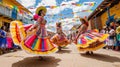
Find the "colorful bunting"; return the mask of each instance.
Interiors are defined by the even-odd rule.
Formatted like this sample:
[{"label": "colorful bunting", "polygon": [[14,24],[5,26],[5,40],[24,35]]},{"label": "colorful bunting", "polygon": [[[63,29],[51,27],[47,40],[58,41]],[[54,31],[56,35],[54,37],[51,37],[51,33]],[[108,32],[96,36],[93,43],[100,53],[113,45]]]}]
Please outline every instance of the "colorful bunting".
[{"label": "colorful bunting", "polygon": [[66,4],[62,4],[62,6],[68,5]]},{"label": "colorful bunting", "polygon": [[88,2],[84,3],[84,5],[94,6],[95,4],[95,2]]},{"label": "colorful bunting", "polygon": [[72,5],[76,5],[76,3],[71,3]]},{"label": "colorful bunting", "polygon": [[[85,5],[94,6],[95,4],[95,2],[87,2],[83,4],[72,3],[70,4],[63,4],[60,6],[72,5],[76,6],[80,6]],[[46,6],[44,7],[53,9],[59,7],[61,7],[59,6]],[[31,7],[28,9],[36,9],[32,7]]]},{"label": "colorful bunting", "polygon": [[81,6],[81,4],[76,4],[76,6]]},{"label": "colorful bunting", "polygon": [[50,6],[51,9],[57,8],[57,6]]}]

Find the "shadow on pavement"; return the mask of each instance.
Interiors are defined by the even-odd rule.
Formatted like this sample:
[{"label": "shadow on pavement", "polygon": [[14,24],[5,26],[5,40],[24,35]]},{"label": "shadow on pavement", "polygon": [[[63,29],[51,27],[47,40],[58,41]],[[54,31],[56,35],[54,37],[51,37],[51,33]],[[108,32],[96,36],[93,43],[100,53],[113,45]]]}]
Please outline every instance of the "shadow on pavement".
[{"label": "shadow on pavement", "polygon": [[65,50],[63,49],[61,50],[55,53],[63,54],[64,53],[70,53],[72,51],[70,50]]},{"label": "shadow on pavement", "polygon": [[99,54],[87,55],[84,53],[85,54],[81,53],[80,55],[85,57],[94,59],[107,62],[120,62],[120,58],[118,57],[107,55],[103,54]]},{"label": "shadow on pavement", "polygon": [[51,56],[44,56],[42,60],[39,59],[39,57],[29,57],[22,60],[18,62],[12,64],[12,67],[56,67],[60,64],[57,63],[61,61],[62,60]]}]

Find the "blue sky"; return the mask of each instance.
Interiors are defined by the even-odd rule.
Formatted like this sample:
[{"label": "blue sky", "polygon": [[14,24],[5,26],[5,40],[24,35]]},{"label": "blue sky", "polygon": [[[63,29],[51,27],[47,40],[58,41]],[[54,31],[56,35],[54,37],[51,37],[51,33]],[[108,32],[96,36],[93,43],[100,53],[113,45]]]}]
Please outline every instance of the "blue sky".
[{"label": "blue sky", "polygon": [[[79,18],[74,18],[77,17],[81,17],[88,16],[93,12],[89,11],[91,12],[83,12],[83,10],[93,10],[91,11],[95,10],[95,8],[104,0],[16,0],[19,2],[24,6],[27,8],[34,14],[35,11],[37,7],[42,6],[40,5],[45,6],[57,6],[57,8],[51,9],[52,8],[47,8],[47,13],[45,17],[45,18],[47,21],[49,26],[55,26],[55,23],[58,22],[62,22],[64,27],[62,28],[66,28],[64,29],[68,30],[72,27],[68,27],[67,29],[66,25],[68,26],[69,23],[69,26],[76,25],[74,24],[80,23]],[[85,5],[85,3],[95,3],[95,5],[93,6]],[[72,5],[72,3],[81,4],[81,6],[78,6]],[[68,5],[63,6],[61,5],[66,4]],[[75,12],[78,12],[74,14],[71,14]],[[72,21],[75,20],[77,21]],[[32,8],[34,9],[31,9]]]}]

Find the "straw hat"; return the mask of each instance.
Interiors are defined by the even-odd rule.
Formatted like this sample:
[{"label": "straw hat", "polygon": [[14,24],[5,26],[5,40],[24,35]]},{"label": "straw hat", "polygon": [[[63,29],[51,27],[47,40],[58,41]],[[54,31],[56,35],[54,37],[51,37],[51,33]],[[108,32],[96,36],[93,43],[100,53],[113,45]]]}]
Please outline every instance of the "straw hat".
[{"label": "straw hat", "polygon": [[43,10],[46,14],[47,10],[46,7],[42,6],[41,6],[37,8],[35,13],[38,14],[40,10]]},{"label": "straw hat", "polygon": [[80,18],[80,21],[85,21],[86,23],[86,19],[82,18]]}]

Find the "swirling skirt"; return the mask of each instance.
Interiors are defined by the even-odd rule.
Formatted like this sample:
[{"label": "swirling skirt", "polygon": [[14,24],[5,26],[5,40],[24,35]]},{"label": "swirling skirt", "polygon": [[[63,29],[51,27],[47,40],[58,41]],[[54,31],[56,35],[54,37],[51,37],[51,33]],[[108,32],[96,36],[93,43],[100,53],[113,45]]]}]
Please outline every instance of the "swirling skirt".
[{"label": "swirling skirt", "polygon": [[89,31],[91,32],[87,32],[83,34],[81,34],[77,41],[77,45],[76,45],[79,51],[94,51],[99,49],[105,46],[104,43],[104,42],[107,38],[109,35],[107,34],[102,34],[97,32]]},{"label": "swirling skirt", "polygon": [[53,43],[61,47],[65,47],[66,46],[70,43],[66,37],[64,36],[63,35],[61,39],[60,36],[61,35],[55,34],[51,39],[52,43]]},{"label": "swirling skirt", "polygon": [[[21,46],[21,48],[27,52],[27,53],[39,55],[45,55],[56,52],[58,50],[56,45],[55,45],[51,42],[49,38],[45,37],[46,38],[40,38],[37,34],[36,36],[36,31],[32,30],[31,32],[25,32],[32,26],[26,25],[25,26],[21,23],[23,22],[17,21],[13,21],[12,23],[11,21],[10,31],[12,35],[12,40],[13,38],[14,43],[20,46]],[[28,26],[30,27],[27,27]]]}]

